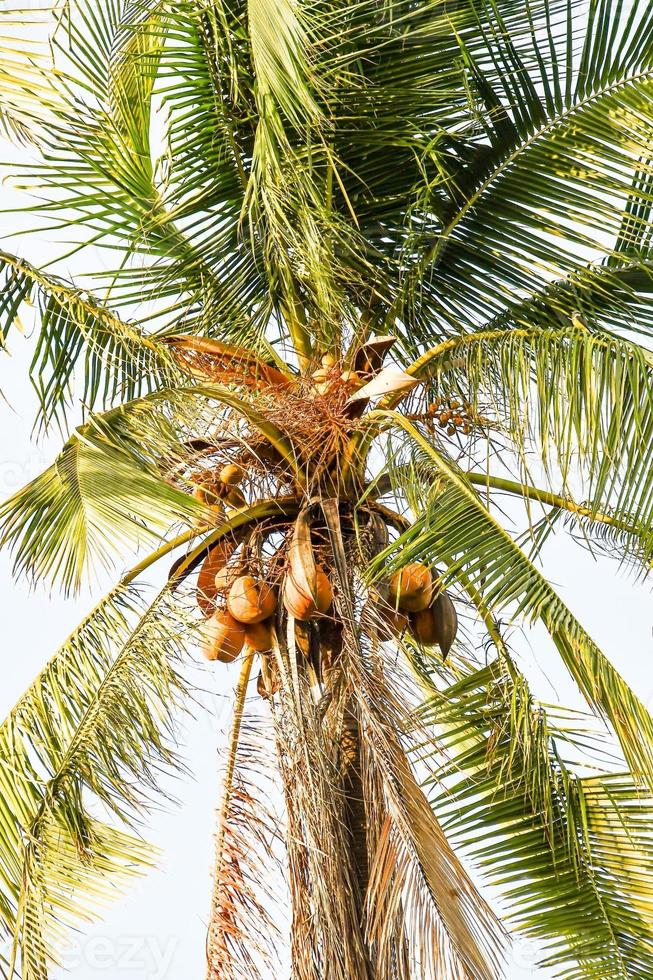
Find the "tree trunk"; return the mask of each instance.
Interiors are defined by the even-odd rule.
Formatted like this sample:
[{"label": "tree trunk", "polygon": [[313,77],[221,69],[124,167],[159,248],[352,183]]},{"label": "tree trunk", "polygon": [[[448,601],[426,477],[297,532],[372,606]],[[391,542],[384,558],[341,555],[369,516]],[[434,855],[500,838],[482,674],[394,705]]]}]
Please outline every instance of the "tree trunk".
[{"label": "tree trunk", "polygon": [[[366,898],[369,881],[369,864],[367,830],[367,817],[364,799],[360,745],[360,722],[351,701],[345,710],[341,746],[343,777],[343,789],[345,800],[345,816],[351,849],[351,861],[356,887],[355,901],[362,937],[366,935]],[[370,977],[376,974],[370,955]]]}]

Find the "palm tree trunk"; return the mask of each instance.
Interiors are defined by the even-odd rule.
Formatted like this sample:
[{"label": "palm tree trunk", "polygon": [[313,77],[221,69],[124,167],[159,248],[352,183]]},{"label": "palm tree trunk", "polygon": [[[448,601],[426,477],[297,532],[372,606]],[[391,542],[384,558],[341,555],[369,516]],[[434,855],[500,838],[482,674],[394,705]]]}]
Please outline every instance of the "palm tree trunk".
[{"label": "palm tree trunk", "polygon": [[357,887],[356,902],[361,931],[365,934],[365,903],[369,880],[369,866],[367,832],[367,819],[364,798],[361,765],[360,738],[360,723],[351,702],[345,712],[341,746],[346,823],[351,847],[351,862]]}]

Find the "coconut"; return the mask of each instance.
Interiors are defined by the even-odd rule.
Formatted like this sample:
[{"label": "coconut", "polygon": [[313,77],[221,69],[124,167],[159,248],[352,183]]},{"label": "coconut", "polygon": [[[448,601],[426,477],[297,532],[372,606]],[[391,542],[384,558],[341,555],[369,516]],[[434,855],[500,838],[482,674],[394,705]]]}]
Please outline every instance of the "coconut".
[{"label": "coconut", "polygon": [[244,472],[242,468],[235,464],[227,464],[219,471],[219,480],[224,484],[231,486],[239,485],[244,478]]},{"label": "coconut", "polygon": [[221,594],[225,593],[230,588],[230,584],[233,576],[233,570],[227,566],[225,566],[219,570],[215,577],[214,586],[216,593]]},{"label": "coconut", "polygon": [[458,619],[454,604],[449,596],[445,591],[441,591],[433,604],[432,609],[436,639],[444,657],[446,657],[456,637],[458,629]]},{"label": "coconut", "polygon": [[197,581],[197,602],[205,616],[210,617],[215,610],[215,604],[219,589],[217,585],[217,577],[221,572],[235,549],[235,544],[228,540],[223,540],[213,547],[202,564]]},{"label": "coconut", "polygon": [[241,652],[245,641],[245,631],[243,625],[239,622],[226,610],[217,610],[206,623],[202,651],[207,660],[229,663],[235,660]]},{"label": "coconut", "polygon": [[250,623],[245,626],[245,643],[253,650],[259,652],[266,652],[270,650],[272,646],[272,620],[268,619],[257,623]]},{"label": "coconut", "polygon": [[323,568],[319,564],[316,568],[316,578],[315,599],[309,591],[299,587],[291,571],[286,576],[284,582],[283,599],[286,610],[297,620],[307,620],[319,613],[325,614],[331,606],[333,599],[333,594],[330,582]]},{"label": "coconut", "polygon": [[214,506],[219,499],[219,498],[213,488],[206,485],[196,485],[193,490],[193,497],[206,506]]},{"label": "coconut", "polygon": [[391,606],[383,600],[377,600],[369,599],[364,605],[361,611],[361,627],[367,634],[376,634],[382,641],[388,641],[402,634],[409,627],[409,621],[407,615]]},{"label": "coconut", "polygon": [[247,503],[246,499],[241,490],[237,487],[234,486],[229,488],[228,492],[226,496],[226,500],[230,507],[235,508],[239,508],[245,506]]},{"label": "coconut", "polygon": [[321,359],[321,364],[324,369],[328,369],[334,367],[336,363],[336,359],[334,355],[330,353],[325,353]]},{"label": "coconut", "polygon": [[431,646],[437,643],[439,635],[435,621],[432,606],[411,615],[410,620],[410,628],[413,635],[420,643],[426,646]]},{"label": "coconut", "polygon": [[422,563],[416,562],[408,565],[393,575],[389,584],[389,600],[392,605],[406,612],[418,612],[427,608],[431,604],[433,593],[433,582],[430,569]]},{"label": "coconut", "polygon": [[229,611],[239,622],[247,624],[258,623],[272,615],[276,608],[276,594],[271,587],[250,575],[244,575],[238,577],[231,586],[227,599],[227,607]]}]

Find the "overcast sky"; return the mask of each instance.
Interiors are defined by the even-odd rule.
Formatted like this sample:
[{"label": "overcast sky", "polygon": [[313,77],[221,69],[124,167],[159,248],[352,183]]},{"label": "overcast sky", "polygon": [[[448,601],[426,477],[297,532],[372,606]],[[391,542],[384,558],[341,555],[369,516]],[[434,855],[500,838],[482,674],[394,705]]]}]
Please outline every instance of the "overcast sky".
[{"label": "overcast sky", "polygon": [[[97,980],[118,977],[130,980],[199,980],[203,975],[204,951],[214,815],[218,794],[219,756],[234,672],[223,667],[205,673],[202,680],[213,693],[203,696],[203,708],[184,733],[185,755],[195,777],[175,786],[180,805],[155,814],[147,835],[164,849],[161,867],[109,910],[105,920],[76,941],[65,958],[73,980]],[[550,540],[544,551],[545,569],[568,603],[645,702],[653,703],[651,664],[653,613],[649,586],[620,575],[616,561],[594,558],[561,533]],[[9,556],[0,553],[0,619],[3,624],[3,655],[0,664],[0,713],[5,713],[59,644],[110,582],[101,583],[78,598],[65,600],[42,589],[32,593],[23,581],[13,581]],[[36,444],[30,437],[36,404],[27,373],[32,342],[29,336],[11,338],[10,353],[0,360],[0,387],[5,399],[0,405],[0,498],[7,496],[50,463],[61,441],[56,434]],[[522,663],[538,696],[578,704],[571,682],[548,646],[536,635],[521,643]],[[29,219],[16,215],[3,218],[0,248],[19,252],[36,264],[53,255],[59,247],[47,235],[10,238],[9,233],[26,226]],[[508,980],[544,979],[548,974],[533,967],[537,952],[529,943],[517,942],[508,966]],[[25,201],[6,184],[0,188],[0,204],[4,212]],[[69,263],[71,275],[78,271],[78,259]],[[4,146],[3,159],[10,160],[14,152]]]}]

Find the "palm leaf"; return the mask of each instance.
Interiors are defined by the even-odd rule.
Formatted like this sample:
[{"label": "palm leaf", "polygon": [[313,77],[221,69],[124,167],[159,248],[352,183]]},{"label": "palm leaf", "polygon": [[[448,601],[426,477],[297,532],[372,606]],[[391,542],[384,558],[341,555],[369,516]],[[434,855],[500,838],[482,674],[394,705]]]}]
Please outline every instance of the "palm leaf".
[{"label": "palm leaf", "polygon": [[[524,462],[533,446],[537,447],[549,480],[561,479],[563,494],[580,481],[583,508],[590,522],[593,516],[606,515],[614,522],[615,536],[648,567],[653,556],[651,489],[647,461],[651,450],[653,407],[653,357],[637,345],[608,336],[573,327],[551,330],[537,326],[468,334],[446,341],[426,353],[407,370],[414,376],[430,379],[439,395],[461,395],[499,421]],[[617,537],[626,527],[630,532]]]},{"label": "palm leaf", "polygon": [[0,327],[2,340],[17,322],[23,305],[36,303],[38,308],[38,335],[31,367],[31,375],[39,398],[43,424],[61,415],[73,393],[76,366],[81,358],[83,365],[82,397],[88,407],[117,398],[130,399],[174,376],[174,364],[164,348],[135,325],[121,320],[117,314],[83,290],[70,283],[36,268],[25,260],[5,252],[0,252],[0,274],[5,282],[0,301]]},{"label": "palm leaf", "polygon": [[262,778],[271,761],[266,752],[268,740],[264,725],[245,704],[254,655],[250,653],[243,661],[237,687],[225,764],[217,828],[212,906],[207,941],[207,980],[239,980],[246,977],[264,978],[263,968],[272,969],[272,961],[279,959],[273,948],[280,935],[279,924],[265,907],[276,899],[269,885],[272,871],[277,870],[273,845],[278,834],[267,797],[272,786],[261,786]]},{"label": "palm leaf", "polygon": [[[85,571],[95,572],[107,568],[113,556],[126,547],[134,548],[145,541],[155,541],[175,523],[205,517],[205,508],[187,493],[163,479],[160,473],[143,454],[143,446],[133,447],[125,439],[109,441],[106,437],[108,423],[106,417],[102,422],[90,421],[68,440],[56,461],[43,473],[5,502],[0,510],[3,544],[14,550],[15,571],[57,582],[67,590],[79,588]],[[131,440],[137,436],[132,421]]]},{"label": "palm leaf", "polygon": [[433,803],[450,837],[500,889],[511,923],[541,948],[541,964],[556,969],[556,975],[576,978],[631,977],[645,975],[653,968],[653,906],[650,874],[652,841],[649,830],[652,802],[627,772],[578,777],[564,755],[574,758],[576,745],[586,746],[586,720],[565,714],[555,724],[544,706],[534,701],[523,678],[505,665],[505,649],[499,639],[500,659],[432,697],[425,707],[425,720],[439,727],[448,761],[430,777]]},{"label": "palm leaf", "polygon": [[[650,12],[645,5],[635,4],[628,15],[622,16],[622,5],[603,0],[593,5],[581,42],[570,17],[563,27],[552,15],[548,41],[533,30],[529,60],[522,56],[508,83],[523,89],[509,93],[504,107],[514,126],[492,154],[480,146],[477,162],[461,168],[448,214],[411,270],[411,282],[421,281],[434,324],[430,329],[432,337],[450,333],[458,321],[472,328],[500,314],[512,300],[540,292],[552,279],[562,279],[578,267],[578,256],[610,255],[616,249],[626,208],[634,216],[634,196],[646,210],[653,74],[650,41]],[[492,83],[502,67],[497,58]],[[502,46],[496,33],[491,44]],[[639,190],[635,190],[634,177],[638,173]],[[549,46],[548,57],[537,61]]]},{"label": "palm leaf", "polygon": [[[567,668],[587,700],[601,716],[609,720],[619,738],[625,756],[634,774],[653,784],[653,718],[563,602],[554,589],[490,512],[460,471],[432,447],[411,422],[394,413],[388,413],[398,428],[402,429],[428,462],[430,482],[422,508],[411,527],[375,560],[372,567],[378,577],[420,558],[434,566],[445,557],[449,564],[447,579],[454,581],[459,570],[474,586],[491,613],[510,610],[512,615],[543,622]],[[413,487],[412,493],[420,493],[419,487]]]},{"label": "palm leaf", "polygon": [[105,902],[117,884],[153,862],[153,851],[132,833],[99,822],[91,815],[87,793],[124,823],[144,813],[158,788],[162,770],[179,767],[171,748],[173,715],[185,694],[185,687],[173,664],[191,637],[190,628],[180,629],[182,605],[172,601],[167,587],[149,606],[143,604],[135,587],[110,592],[70,637],[21,698],[0,729],[1,757],[0,871],[2,924],[20,954],[22,974],[36,980],[45,980],[67,928],[89,919]]}]

